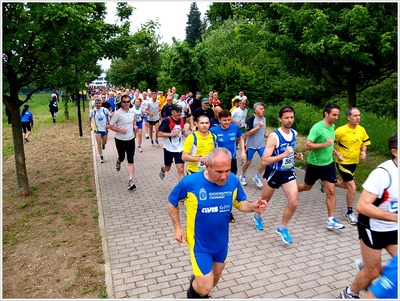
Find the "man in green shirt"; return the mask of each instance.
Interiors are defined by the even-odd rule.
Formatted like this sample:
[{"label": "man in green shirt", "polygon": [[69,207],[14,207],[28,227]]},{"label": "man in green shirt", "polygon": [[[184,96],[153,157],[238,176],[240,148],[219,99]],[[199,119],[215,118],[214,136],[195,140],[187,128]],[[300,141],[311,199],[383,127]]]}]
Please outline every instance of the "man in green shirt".
[{"label": "man in green shirt", "polygon": [[336,202],[335,190],[336,176],[335,163],[333,159],[333,154],[338,155],[334,149],[335,133],[335,123],[339,117],[340,107],[335,104],[329,104],[324,107],[323,114],[323,120],[313,125],[307,138],[306,150],[310,150],[305,171],[304,183],[298,185],[298,191],[309,191],[317,180],[321,179],[325,188],[326,198],[326,203],[328,214],[328,218],[326,227],[331,230],[338,229],[343,229],[346,227],[334,217]]}]

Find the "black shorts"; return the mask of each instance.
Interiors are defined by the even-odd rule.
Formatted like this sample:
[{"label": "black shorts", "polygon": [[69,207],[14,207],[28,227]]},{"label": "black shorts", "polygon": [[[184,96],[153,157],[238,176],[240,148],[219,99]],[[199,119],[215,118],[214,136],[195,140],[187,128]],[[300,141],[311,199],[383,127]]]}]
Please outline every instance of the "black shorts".
[{"label": "black shorts", "polygon": [[286,170],[282,171],[273,169],[269,166],[267,166],[264,173],[263,178],[265,178],[267,182],[270,187],[275,189],[279,189],[281,185],[297,179],[295,172],[293,171],[295,170]]},{"label": "black shorts", "polygon": [[125,158],[125,152],[126,154],[127,160],[129,164],[133,164],[134,163],[135,145],[135,139],[127,140],[128,141],[120,140],[114,137],[116,148],[117,148],[118,158],[120,162],[123,162]]},{"label": "black shorts", "polygon": [[357,164],[344,164],[336,163],[336,166],[344,182],[348,182],[353,180],[354,173],[356,169]]},{"label": "black shorts", "polygon": [[159,120],[155,121],[150,121],[149,119],[149,122],[148,120],[149,124],[154,126],[155,125],[159,123]]},{"label": "black shorts", "polygon": [[398,245],[398,232],[396,229],[395,231],[381,232],[373,231],[367,228],[363,224],[358,223],[357,225],[359,237],[364,243],[367,246],[372,249],[379,250],[383,249],[390,245]]},{"label": "black shorts", "polygon": [[29,122],[24,122],[20,123],[22,124],[23,133],[26,133],[27,131],[31,131],[31,123]]},{"label": "black shorts", "polygon": [[337,182],[336,175],[335,163],[333,161],[331,164],[324,166],[318,166],[308,163],[306,165],[304,181],[306,184],[311,186],[315,184],[316,181],[320,179],[323,181],[327,181],[331,183],[335,183]]},{"label": "black shorts", "polygon": [[237,158],[232,158],[231,163],[231,172],[236,175],[237,173]]},{"label": "black shorts", "polygon": [[171,166],[174,161],[175,163],[176,164],[184,164],[184,162],[182,159],[182,152],[171,152],[167,150],[164,147],[164,165],[167,166]]}]

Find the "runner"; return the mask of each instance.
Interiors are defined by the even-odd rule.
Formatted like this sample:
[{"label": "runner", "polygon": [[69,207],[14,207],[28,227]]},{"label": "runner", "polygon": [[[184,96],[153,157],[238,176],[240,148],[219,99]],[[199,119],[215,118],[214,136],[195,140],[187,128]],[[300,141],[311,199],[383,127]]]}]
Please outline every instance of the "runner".
[{"label": "runner", "polygon": [[[107,143],[108,134],[107,127],[110,123],[111,115],[110,111],[103,107],[102,106],[102,101],[100,97],[95,100],[95,108],[90,111],[89,118],[89,130],[91,131],[93,130],[97,144],[97,148],[100,158],[100,163],[104,163],[104,158],[102,152],[105,148]],[[94,125],[92,128],[92,119],[94,120],[93,125]]]},{"label": "runner", "polygon": [[[171,116],[167,117],[162,122],[159,129],[159,136],[164,138],[163,148],[164,152],[164,163],[161,167],[159,175],[162,180],[165,178],[165,172],[168,172],[171,168],[172,162],[175,162],[178,174],[178,182],[182,179],[184,175],[184,161],[182,160],[183,136],[187,137],[187,133],[184,130],[185,119],[181,117],[182,111],[181,107],[174,104],[171,107]],[[172,94],[167,99],[172,99]]]}]

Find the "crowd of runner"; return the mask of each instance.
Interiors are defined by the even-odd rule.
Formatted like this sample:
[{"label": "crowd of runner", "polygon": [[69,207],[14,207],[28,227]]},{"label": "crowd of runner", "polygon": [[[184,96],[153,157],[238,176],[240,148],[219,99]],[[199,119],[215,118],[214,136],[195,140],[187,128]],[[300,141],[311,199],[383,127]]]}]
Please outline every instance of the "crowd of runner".
[{"label": "crowd of runner", "polygon": [[[180,242],[187,242],[191,253],[193,274],[188,291],[188,298],[206,298],[211,290],[217,283],[226,262],[227,250],[226,242],[227,228],[221,221],[236,222],[231,212],[233,207],[246,212],[253,212],[254,226],[259,231],[264,230],[262,215],[275,190],[282,187],[287,199],[287,204],[276,232],[285,244],[292,244],[293,240],[288,229],[288,224],[298,205],[298,193],[310,190],[317,181],[321,192],[325,193],[327,210],[326,229],[339,230],[346,228],[335,216],[336,201],[335,187],[346,189],[347,214],[343,217],[350,225],[357,225],[359,234],[362,259],[357,261],[358,275],[352,285],[341,292],[341,298],[358,299],[360,291],[381,274],[380,253],[384,248],[397,260],[397,216],[398,194],[397,157],[397,133],[391,136],[389,144],[394,160],[385,164],[389,178],[380,170],[382,185],[375,185],[371,191],[372,180],[367,180],[363,188],[378,199],[385,199],[375,204],[374,199],[364,191],[357,207],[363,222],[358,220],[353,211],[353,205],[355,193],[354,173],[359,162],[367,158],[367,147],[371,142],[364,128],[360,124],[360,111],[354,107],[348,109],[346,113],[348,124],[336,128],[335,123],[340,115],[340,107],[335,104],[327,104],[322,111],[323,118],[311,128],[305,147],[309,151],[303,184],[297,184],[294,166],[295,160],[303,160],[303,155],[295,150],[297,133],[292,127],[295,119],[295,109],[284,105],[279,112],[280,128],[267,134],[264,103],[254,102],[252,115],[248,116],[248,101],[243,90],[233,97],[229,108],[222,107],[217,92],[210,91],[205,98],[198,92],[177,93],[174,86],[166,92],[112,87],[108,88],[93,88],[89,89],[90,105],[89,129],[94,131],[101,164],[105,162],[102,152],[106,147],[108,130],[115,131],[115,143],[118,154],[116,170],[121,170],[121,164],[126,158],[128,162],[128,190],[136,189],[134,181],[134,151],[143,152],[142,145],[143,139],[149,139],[153,147],[163,146],[163,162],[159,171],[159,177],[163,180],[174,162],[178,175],[178,183],[169,196],[169,211],[175,230],[174,238]],[[261,189],[260,198],[254,202],[247,202],[245,193],[242,187],[247,185],[246,172],[255,153],[262,159],[252,180]],[[207,190],[225,195],[219,199],[221,219],[210,219],[210,213],[215,212],[201,188],[197,183],[203,183]],[[186,237],[182,231],[177,208],[181,199],[186,199],[187,220]],[[220,244],[213,244],[212,237],[222,239]],[[236,154],[240,155],[241,165],[238,169]],[[187,176],[184,175],[184,166],[187,161]],[[337,181],[336,168],[342,178]],[[214,247],[221,250],[213,254]],[[204,254],[212,254],[207,260]],[[220,188],[230,190],[221,192]],[[372,290],[376,296],[378,291]]]}]

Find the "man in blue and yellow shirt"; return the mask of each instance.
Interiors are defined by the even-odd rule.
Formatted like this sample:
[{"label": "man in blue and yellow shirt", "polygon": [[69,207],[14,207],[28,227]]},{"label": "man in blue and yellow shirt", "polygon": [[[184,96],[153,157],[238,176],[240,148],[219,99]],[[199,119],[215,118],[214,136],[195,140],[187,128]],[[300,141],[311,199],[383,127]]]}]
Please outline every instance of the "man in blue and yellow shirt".
[{"label": "man in blue and yellow shirt", "polygon": [[[187,294],[187,298],[206,298],[213,287],[217,284],[226,263],[228,250],[230,213],[233,207],[244,212],[255,212],[259,214],[266,210],[266,202],[260,198],[254,203],[246,201],[246,195],[235,175],[230,172],[231,162],[231,154],[226,148],[214,148],[208,156],[206,163],[206,170],[186,176],[173,188],[168,198],[168,210],[174,226],[174,239],[181,243],[186,241],[190,250],[193,274]],[[181,199],[186,199],[187,222],[185,234],[180,223],[178,203]]]}]

